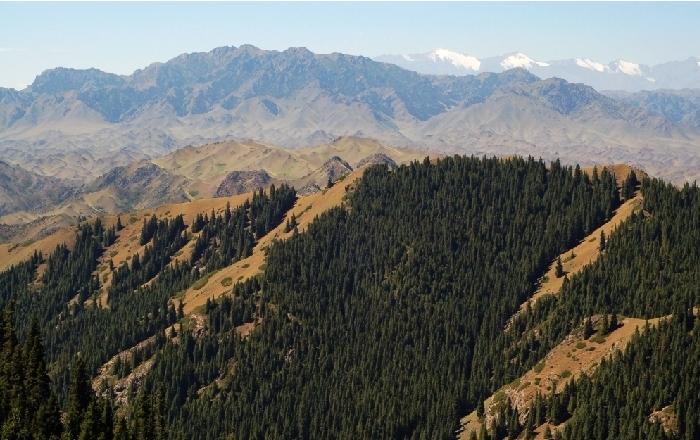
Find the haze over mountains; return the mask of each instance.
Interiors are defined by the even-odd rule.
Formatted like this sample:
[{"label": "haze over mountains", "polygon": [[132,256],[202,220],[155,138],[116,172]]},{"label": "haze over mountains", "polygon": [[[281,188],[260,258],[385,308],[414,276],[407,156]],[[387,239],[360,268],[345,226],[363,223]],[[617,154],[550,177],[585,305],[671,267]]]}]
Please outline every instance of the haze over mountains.
[{"label": "haze over mountains", "polygon": [[[81,70],[61,68],[44,71],[26,90],[0,89],[0,155],[6,163],[21,167],[41,187],[42,177],[61,178],[48,206],[45,200],[30,203],[7,195],[3,213],[60,207],[62,213],[108,212],[214,195],[224,179],[230,177],[224,193],[257,181],[285,181],[300,186],[324,184],[328,176],[373,155],[382,154],[398,162],[415,154],[401,158],[395,147],[449,154],[503,155],[520,154],[586,165],[624,162],[646,169],[650,174],[679,182],[700,178],[700,99],[696,90],[598,93],[593,87],[556,78],[541,79],[532,73],[546,65],[518,55],[499,62],[478,59],[479,69],[513,69],[459,76],[424,75],[365,57],[335,53],[322,55],[300,48],[270,52],[248,45],[218,48],[209,52],[184,54],[164,63],[155,63],[126,77],[93,69]],[[369,142],[360,155],[336,148],[344,136]],[[188,156],[188,151],[217,151],[207,161],[184,165],[173,158]],[[326,145],[313,160],[289,149]],[[178,148],[222,140],[240,140],[203,150]],[[292,157],[289,163],[271,161],[269,155]],[[243,146],[258,145],[250,152]],[[4,193],[17,194],[9,186]]]},{"label": "haze over mountains", "polygon": [[559,77],[571,82],[582,82],[600,90],[617,90],[632,91],[668,89],[700,88],[700,57],[690,57],[684,60],[671,61],[650,66],[623,59],[615,60],[607,63],[584,57],[556,60],[536,60],[521,52],[510,53],[505,55],[480,59],[470,55],[442,48],[425,53],[377,56],[376,61],[388,62],[423,74],[444,75],[466,75],[484,72],[500,72],[514,68],[524,68],[541,78]]},{"label": "haze over mountains", "polygon": [[[424,74],[363,56],[313,53],[301,47],[274,52],[243,45],[184,55],[123,76],[92,69],[57,68],[42,72],[26,90],[0,89],[0,440],[444,439],[463,440],[700,440],[700,187],[687,183],[700,177],[700,88],[637,90],[663,76],[630,62],[539,61],[519,53],[487,60],[444,51],[404,59],[474,73]],[[493,21],[460,6],[466,19],[435,5],[400,5],[395,12],[411,9],[414,20],[399,19],[386,4],[362,15],[355,3],[332,8],[275,4],[256,13],[251,6],[146,8],[59,6],[63,16],[43,5],[23,22],[8,19],[8,34],[34,43],[44,27],[55,38],[54,24],[116,65],[133,61],[152,43],[160,54],[182,43],[201,45],[221,29],[277,39],[309,35],[309,41],[347,39],[358,31],[366,42],[379,45],[392,26],[420,40],[487,24],[479,34],[494,33]],[[553,16],[514,5],[496,10],[502,30],[492,42],[534,39],[572,48],[566,41],[602,28],[560,6]],[[624,23],[608,12],[606,19],[627,36],[651,34],[634,6]],[[552,17],[573,17],[580,30],[551,25]],[[72,46],[77,59],[100,60],[88,47]],[[590,86],[594,81],[625,84],[612,90]],[[71,47],[60,37],[45,46]],[[615,43],[602,32],[597,45]],[[678,26],[688,47],[690,30]],[[549,77],[555,68],[571,76]],[[3,76],[22,69],[11,64]],[[210,11],[207,21],[193,11]]]},{"label": "haze over mountains", "polygon": [[232,196],[284,183],[294,185],[300,194],[305,195],[320,191],[355,170],[370,165],[381,163],[393,168],[398,164],[423,158],[426,153],[391,147],[370,139],[343,137],[331,143],[292,150],[256,142],[218,142],[195,147],[186,147],[152,160],[142,160],[123,166],[117,166],[93,180],[85,183],[40,175],[0,161],[0,242],[18,238],[29,239],[41,237],[60,227],[75,224],[78,218],[120,213],[206,198]]}]

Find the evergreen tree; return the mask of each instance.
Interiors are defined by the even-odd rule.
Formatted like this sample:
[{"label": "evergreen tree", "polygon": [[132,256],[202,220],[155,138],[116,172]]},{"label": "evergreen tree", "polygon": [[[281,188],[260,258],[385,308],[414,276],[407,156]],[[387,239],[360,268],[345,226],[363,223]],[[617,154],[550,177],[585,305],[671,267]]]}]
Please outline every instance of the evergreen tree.
[{"label": "evergreen tree", "polygon": [[632,169],[623,182],[621,190],[621,195],[624,201],[633,197],[637,186],[639,183],[637,179],[636,174]]},{"label": "evergreen tree", "polygon": [[589,339],[590,337],[594,332],[593,327],[591,321],[592,320],[588,317],[584,319],[584,324],[582,336],[583,336],[583,339]]},{"label": "evergreen tree", "polygon": [[555,269],[555,275],[558,279],[559,278],[563,277],[565,275],[560,255],[557,259]]},{"label": "evergreen tree", "polygon": [[[71,383],[68,392],[68,401],[65,422],[65,430],[64,435],[69,439],[75,439],[79,437],[82,431],[81,426],[83,419],[90,404],[93,403],[94,397],[84,362],[81,357],[77,357],[75,360],[71,369]],[[90,427],[91,429],[94,423],[94,417],[91,416]]]}]

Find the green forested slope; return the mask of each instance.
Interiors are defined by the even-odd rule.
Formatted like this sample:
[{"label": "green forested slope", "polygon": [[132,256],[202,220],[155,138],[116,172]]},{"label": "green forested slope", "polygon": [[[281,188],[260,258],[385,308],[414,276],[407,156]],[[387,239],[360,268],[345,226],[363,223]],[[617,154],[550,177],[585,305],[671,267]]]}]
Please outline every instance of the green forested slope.
[{"label": "green forested slope", "polygon": [[[605,363],[592,378],[585,378],[557,399],[547,398],[548,409],[541,414],[557,414],[546,419],[555,424],[568,421],[562,437],[569,439],[603,439],[672,438],[691,439],[700,437],[700,353],[697,339],[700,322],[692,311],[700,302],[700,192],[696,185],[678,189],[661,181],[648,179],[643,182],[644,210],[634,215],[611,236],[600,259],[566,283],[560,295],[540,302],[513,326],[510,336],[517,339],[522,334],[528,335],[525,342],[515,345],[509,355],[522,362],[526,359],[539,359],[567,334],[582,327],[589,316],[600,314],[649,318],[671,316],[656,329],[645,331],[632,342],[623,355]],[[650,414],[670,405],[678,420],[676,432],[664,432],[660,424],[649,422]],[[537,425],[545,419],[532,421]]]},{"label": "green forested slope", "polygon": [[[550,262],[611,216],[621,199],[613,176],[605,171],[587,177],[580,169],[519,158],[505,160],[456,157],[402,166],[393,172],[382,166],[368,168],[343,205],[318,217],[305,231],[268,247],[264,274],[233,286],[232,295],[206,305],[203,327],[183,318],[170,299],[216,269],[249,255],[256,241],[281,222],[296,198],[293,189],[284,186],[219,214],[201,213],[188,229],[181,217],[145,221],[142,239],[147,251],[114,270],[109,309],[85,306],[84,300],[96,295],[100,282],[92,275],[100,257],[117,232],[92,223],[82,225],[75,249],[60,247],[46,258],[41,255],[0,274],[0,307],[10,306],[0,321],[3,350],[0,359],[0,438],[45,438],[52,433],[68,438],[180,439],[265,438],[454,438],[461,417],[479,406],[483,399],[536,364],[549,350],[595,315],[647,317],[674,316],[636,336],[624,353],[604,362],[592,377],[583,377],[557,396],[541,396],[524,425],[512,413],[497,420],[495,437],[530,432],[542,422],[565,423],[555,435],[570,439],[696,438],[699,432],[698,323],[691,311],[700,301],[700,192],[695,186],[678,189],[653,179],[642,182],[644,207],[609,236],[602,257],[565,282],[560,296],[544,297],[505,328],[511,317],[532,293]],[[99,398],[89,391],[88,378],[111,356],[157,333],[154,343],[135,351],[132,360],[116,363],[112,373],[123,378],[141,361],[151,357],[155,364],[126,408],[116,412],[108,392]],[[652,412],[669,407],[678,419],[671,432],[648,420]],[[169,264],[193,233],[198,234],[190,260]],[[236,327],[256,325],[250,336],[242,339]],[[164,336],[162,330],[179,320],[182,329]],[[46,343],[47,369],[43,367],[42,338]],[[623,183],[625,196],[631,195],[632,181]],[[35,275],[41,263],[48,263],[41,277]],[[28,325],[32,318],[41,319],[41,327]],[[67,412],[62,421],[56,419],[59,409]]]},{"label": "green forested slope", "polygon": [[[320,438],[453,437],[460,414],[503,380],[503,369],[490,378],[471,376],[475,365],[497,357],[495,341],[507,320],[532,290],[535,280],[553,258],[609,216],[619,201],[612,176],[606,173],[594,184],[579,171],[553,164],[550,170],[535,160],[448,158],[436,164],[415,163],[392,172],[381,166],[368,170],[350,198],[347,209],[336,209],[318,218],[306,232],[270,247],[264,276],[237,288],[234,300],[211,306],[212,334],[166,350],[149,377],[149,387],[164,381],[176,432],[213,439],[229,433],[238,438]],[[241,344],[229,329],[243,322],[254,310],[263,322],[247,341]],[[217,387],[210,387],[201,399],[196,392],[228,369],[232,371]]]},{"label": "green forested slope", "polygon": [[[45,271],[38,277],[36,271],[43,258],[39,255],[0,274],[0,308],[8,307],[14,310],[5,320],[7,330],[3,335],[7,355],[0,360],[0,367],[11,369],[5,372],[7,379],[0,377],[0,396],[13,404],[21,399],[21,392],[13,382],[21,384],[36,379],[17,377],[11,370],[25,362],[15,354],[15,326],[20,337],[27,333],[30,319],[42,323],[49,371],[53,379],[53,391],[68,413],[78,414],[57,428],[65,438],[97,439],[96,433],[112,435],[112,422],[100,427],[95,417],[105,411],[110,402],[92,395],[88,380],[104,362],[112,356],[156,334],[154,352],[166,342],[161,332],[182,317],[175,309],[171,298],[214,269],[248,255],[257,239],[279,224],[296,197],[294,189],[284,185],[267,193],[256,193],[248,202],[233,210],[227,208],[222,215],[201,217],[199,228],[209,232],[212,240],[204,243],[206,257],[193,258],[191,262],[170,264],[172,258],[190,238],[182,216],[160,219],[153,217],[144,224],[141,240],[146,246],[142,255],[136,254],[130,262],[114,269],[113,282],[109,288],[110,308],[99,308],[85,300],[98,294],[99,282],[94,273],[100,257],[116,237],[116,228],[105,229],[99,221],[81,225],[73,249],[61,245],[47,258]],[[154,438],[151,423],[153,411],[147,409],[154,405],[151,395],[142,397],[132,409],[133,418],[126,427],[115,426],[116,431],[126,435],[130,429],[134,438]],[[44,438],[24,422],[18,423],[13,411],[0,411],[0,438]],[[75,404],[72,389],[76,383],[82,383],[80,402]],[[35,345],[36,337],[30,335],[27,343]],[[89,418],[85,429],[81,425],[85,418]]]}]

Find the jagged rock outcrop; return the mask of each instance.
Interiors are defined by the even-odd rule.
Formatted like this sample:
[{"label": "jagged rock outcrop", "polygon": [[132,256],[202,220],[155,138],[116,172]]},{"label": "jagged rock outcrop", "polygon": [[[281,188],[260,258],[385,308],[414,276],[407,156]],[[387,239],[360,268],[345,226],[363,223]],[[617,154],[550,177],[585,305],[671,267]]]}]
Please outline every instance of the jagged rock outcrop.
[{"label": "jagged rock outcrop", "polygon": [[387,165],[388,168],[392,170],[398,167],[397,166],[396,162],[391,158],[385,154],[381,153],[377,153],[366,157],[359,161],[355,166],[356,169],[361,168],[367,166],[379,164]]},{"label": "jagged rock outcrop", "polygon": [[337,156],[333,156],[325,162],[319,171],[319,174],[327,176],[327,181],[333,182],[333,183],[339,180],[346,175],[353,171],[353,167],[341,158]]},{"label": "jagged rock outcrop", "polygon": [[244,193],[268,187],[273,182],[271,177],[265,170],[259,170],[255,171],[233,171],[229,173],[219,185],[215,193],[215,197],[225,197]]}]

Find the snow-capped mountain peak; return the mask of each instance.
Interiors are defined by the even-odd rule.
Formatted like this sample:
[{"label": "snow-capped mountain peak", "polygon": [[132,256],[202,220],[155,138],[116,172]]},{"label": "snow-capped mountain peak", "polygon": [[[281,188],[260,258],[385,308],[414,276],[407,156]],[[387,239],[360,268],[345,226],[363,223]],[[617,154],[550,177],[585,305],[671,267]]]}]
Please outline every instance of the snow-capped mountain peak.
[{"label": "snow-capped mountain peak", "polygon": [[620,59],[613,63],[612,64],[613,70],[627,75],[634,76],[642,76],[643,74],[639,64],[638,64]]},{"label": "snow-capped mountain peak", "polygon": [[475,57],[441,48],[437,48],[428,55],[431,60],[436,61],[445,61],[449,62],[455,66],[463,68],[467,70],[478,71],[480,68],[481,64],[480,60]]},{"label": "snow-capped mountain peak", "polygon": [[515,68],[523,68],[543,79],[556,77],[572,82],[588,84],[598,90],[623,90],[628,91],[651,90],[663,88],[679,89],[686,88],[700,88],[700,58],[695,57],[653,65],[640,64],[622,59],[604,63],[586,57],[555,59],[548,61],[535,60],[522,52],[513,52],[498,56],[480,58],[442,48],[427,52],[404,55],[381,55],[374,60],[395,64],[406,69],[425,74],[440,75],[468,75],[489,72],[499,72]]},{"label": "snow-capped mountain peak", "polygon": [[604,72],[610,68],[601,63],[592,60],[588,58],[576,58],[575,61],[576,65],[591,70],[598,72]]},{"label": "snow-capped mountain peak", "polygon": [[521,68],[530,69],[535,66],[542,67],[546,67],[550,65],[544,62],[536,61],[531,58],[525,54],[519,52],[508,56],[503,59],[500,64],[503,69],[506,70],[516,68]]}]

